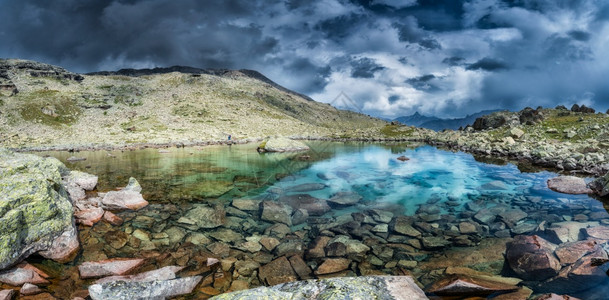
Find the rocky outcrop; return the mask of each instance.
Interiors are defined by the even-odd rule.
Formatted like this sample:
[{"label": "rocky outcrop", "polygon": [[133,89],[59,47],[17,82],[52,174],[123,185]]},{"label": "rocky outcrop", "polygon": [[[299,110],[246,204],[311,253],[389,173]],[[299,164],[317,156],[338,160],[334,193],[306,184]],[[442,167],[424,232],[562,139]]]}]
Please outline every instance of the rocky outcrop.
[{"label": "rocky outcrop", "polygon": [[303,142],[283,137],[273,137],[268,140],[262,143],[258,148],[258,152],[283,152],[304,151],[309,150],[309,147],[305,144]]},{"label": "rocky outcrop", "polygon": [[43,158],[33,155],[15,153],[0,149],[0,189],[2,196],[0,204],[0,269],[7,268],[33,253],[38,253],[45,257],[61,261],[69,260],[79,247],[76,230],[72,213],[72,205],[62,184],[62,174],[66,175],[68,171],[62,163],[53,158]]},{"label": "rocky outcrop", "polygon": [[592,182],[589,185],[589,187],[593,192],[602,197],[605,197],[609,195],[609,172],[607,172],[604,176],[596,179]]},{"label": "rocky outcrop", "polygon": [[264,287],[219,295],[211,299],[219,300],[226,299],[328,299],[396,299],[413,300],[424,299],[428,299],[423,291],[416,285],[411,277],[405,276],[365,276],[363,277],[350,277],[313,280],[285,283],[270,287]]},{"label": "rocky outcrop", "polygon": [[31,77],[51,77],[60,80],[65,79],[80,82],[85,79],[82,75],[69,72],[63,68],[43,63],[32,61],[13,59],[6,60],[0,60],[0,74],[9,74],[16,71],[26,71]]},{"label": "rocky outcrop", "polygon": [[494,114],[487,115],[476,119],[473,125],[474,130],[483,130],[495,128],[502,126],[507,123],[508,119],[503,114],[497,113],[492,113]]},{"label": "rocky outcrop", "polygon": [[588,113],[595,113],[595,109],[585,106],[587,105],[583,105],[579,106],[578,104],[574,104],[571,108],[571,111],[575,112]]},{"label": "rocky outcrop", "polygon": [[533,125],[542,121],[543,121],[544,118],[539,109],[535,110],[529,107],[525,108],[519,112],[519,118],[520,124],[527,125]]}]

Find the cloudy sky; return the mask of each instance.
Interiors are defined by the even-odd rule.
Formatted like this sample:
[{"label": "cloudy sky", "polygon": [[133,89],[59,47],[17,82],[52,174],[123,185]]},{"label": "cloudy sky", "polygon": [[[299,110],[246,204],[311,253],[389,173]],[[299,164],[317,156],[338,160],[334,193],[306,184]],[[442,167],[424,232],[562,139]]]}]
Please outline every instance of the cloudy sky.
[{"label": "cloudy sky", "polygon": [[457,117],[487,109],[503,109],[518,110],[526,106],[553,107],[557,105],[586,104],[603,111],[609,109],[609,1],[603,0],[322,0],[109,0],[105,1],[81,0],[0,0],[0,57],[32,59],[62,66],[76,72],[179,65],[207,68],[256,69],[278,83],[323,102],[332,102],[343,91],[355,104],[341,98],[333,103],[377,116],[394,117],[418,112],[444,117]]}]

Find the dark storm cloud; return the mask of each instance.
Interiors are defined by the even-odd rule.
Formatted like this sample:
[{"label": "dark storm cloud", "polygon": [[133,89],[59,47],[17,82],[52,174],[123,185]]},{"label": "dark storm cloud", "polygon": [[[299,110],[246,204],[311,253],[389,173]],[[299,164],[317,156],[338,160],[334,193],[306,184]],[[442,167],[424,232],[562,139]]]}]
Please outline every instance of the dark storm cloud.
[{"label": "dark storm cloud", "polygon": [[38,60],[62,66],[76,72],[182,65],[205,68],[246,68],[258,70],[280,84],[327,103],[344,91],[367,113],[383,116],[408,115],[417,110],[423,114],[456,117],[487,109],[566,105],[577,102],[605,111],[609,106],[609,61],[605,58],[609,50],[609,1],[501,0],[232,0],[116,0],[94,1],[70,0],[0,0],[0,57],[15,57]]},{"label": "dark storm cloud", "polygon": [[355,78],[373,78],[375,73],[381,70],[385,69],[385,68],[375,63],[373,59],[367,58],[360,58],[362,59],[355,60],[351,62],[352,69],[351,76]]},{"label": "dark storm cloud", "polygon": [[469,65],[466,69],[469,70],[474,70],[495,71],[507,69],[508,69],[508,66],[504,63],[498,60],[491,58],[486,57],[474,63]]}]

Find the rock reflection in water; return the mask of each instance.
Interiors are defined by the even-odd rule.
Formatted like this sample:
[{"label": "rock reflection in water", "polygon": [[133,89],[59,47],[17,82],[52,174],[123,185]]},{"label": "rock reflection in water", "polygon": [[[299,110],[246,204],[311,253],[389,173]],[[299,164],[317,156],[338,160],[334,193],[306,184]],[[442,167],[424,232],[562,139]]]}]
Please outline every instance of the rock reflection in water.
[{"label": "rock reflection in water", "polygon": [[[475,278],[516,285],[523,279],[530,280],[521,284],[545,293],[549,287],[513,271],[504,257],[506,245],[520,235],[536,235],[553,244],[552,251],[571,249],[563,245],[588,239],[606,249],[608,237],[601,228],[608,228],[609,216],[602,203],[590,197],[559,194],[546,188],[545,181],[556,175],[550,172],[522,173],[512,164],[501,166],[479,163],[470,155],[439,150],[431,147],[407,148],[403,152],[379,145],[309,143],[313,150],[321,148],[324,160],[311,151],[312,161],[291,160],[296,154],[259,154],[246,147],[234,147],[228,157],[225,150],[191,156],[188,149],[170,160],[151,150],[128,153],[130,176],[140,177],[145,192],[151,193],[156,201],[142,211],[118,213],[126,221],[119,227],[103,222],[80,232],[84,250],[77,263],[115,257],[139,257],[148,259],[141,272],[171,265],[185,266],[184,274],[206,276],[194,296],[205,297],[222,292],[301,279],[380,274],[411,275],[424,286],[445,291],[439,284],[451,276]],[[586,284],[585,270],[578,266],[577,278],[559,274],[560,269],[576,263],[590,252],[573,250],[568,264],[555,265],[550,277],[561,286],[560,292],[591,299],[604,293],[609,280],[592,271],[594,287]],[[90,171],[111,187],[115,175],[104,171],[117,169],[121,163],[110,157],[96,160],[89,157]],[[70,286],[75,290],[87,285],[76,276],[64,275],[58,285]],[[212,267],[205,265],[208,257],[221,258],[220,266]],[[508,290],[521,296],[531,294],[529,289],[517,287]],[[170,197],[172,204],[163,199],[163,189],[173,193],[177,190],[181,191]],[[411,159],[403,162],[396,159],[401,154]],[[191,201],[176,201],[172,197],[184,197]],[[66,275],[74,270],[64,267]]]}]

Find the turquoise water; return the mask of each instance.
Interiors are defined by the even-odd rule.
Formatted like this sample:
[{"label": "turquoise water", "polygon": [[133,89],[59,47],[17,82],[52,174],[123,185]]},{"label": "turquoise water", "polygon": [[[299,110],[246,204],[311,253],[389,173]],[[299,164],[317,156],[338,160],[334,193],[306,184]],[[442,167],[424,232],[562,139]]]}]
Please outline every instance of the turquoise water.
[{"label": "turquoise water", "polygon": [[[193,148],[146,149],[134,151],[50,152],[70,167],[100,176],[98,190],[104,191],[125,185],[131,175],[142,184],[144,196],[151,204],[140,211],[118,213],[126,222],[119,227],[100,222],[92,228],[78,227],[84,251],[75,263],[112,257],[151,257],[149,269],[170,264],[195,265],[205,253],[263,264],[283,255],[300,255],[313,270],[322,262],[321,258],[308,256],[308,250],[321,235],[346,236],[357,244],[366,244],[368,250],[355,256],[346,255],[356,266],[333,276],[353,276],[376,272],[395,275],[410,274],[424,285],[432,284],[447,266],[464,267],[501,276],[516,276],[507,271],[503,254],[507,242],[516,235],[545,234],[545,229],[567,222],[608,226],[609,215],[602,202],[584,195],[567,195],[548,190],[545,181],[558,175],[548,171],[523,173],[513,163],[487,164],[469,154],[413,144],[306,142],[312,150],[298,153],[257,153],[255,144]],[[261,209],[238,211],[231,202],[236,199],[250,199],[256,201],[274,201],[291,206],[292,210],[304,209],[309,215],[281,234],[275,235],[284,225],[263,218]],[[200,204],[226,213],[225,223],[216,228],[194,228],[178,221]],[[263,248],[250,253],[241,246],[246,240],[251,242],[262,236],[275,236],[285,248],[270,250]],[[392,229],[393,219],[405,215],[408,221],[421,235],[416,237],[400,235]],[[572,291],[566,283],[566,292],[594,300],[595,291],[582,294],[575,283]],[[339,205],[329,200],[338,195],[356,197],[352,203]],[[150,234],[150,241],[141,241],[132,235],[135,229]],[[247,281],[251,287],[265,284],[256,278],[232,278]],[[460,232],[463,222],[475,225],[473,232]],[[400,268],[395,265],[400,261],[409,261],[416,267]],[[87,160],[73,163],[65,162],[69,156],[83,157]],[[601,289],[609,286],[609,281],[605,279],[595,286]],[[67,285],[84,287],[89,283],[78,281]],[[157,256],[153,253],[173,253],[169,256]],[[408,161],[398,161],[399,156],[409,157]],[[222,293],[229,287],[215,287]],[[530,285],[536,292],[545,290]],[[75,272],[73,268],[61,272]]]}]

